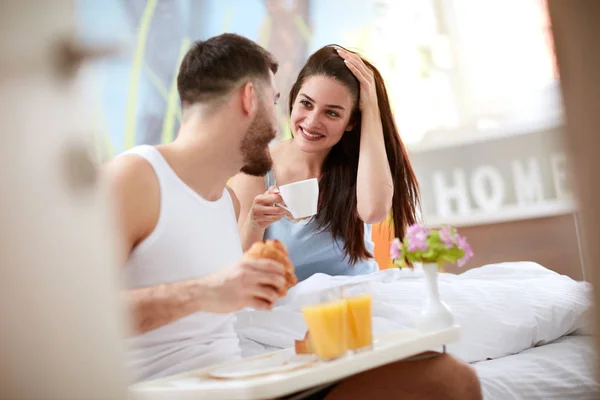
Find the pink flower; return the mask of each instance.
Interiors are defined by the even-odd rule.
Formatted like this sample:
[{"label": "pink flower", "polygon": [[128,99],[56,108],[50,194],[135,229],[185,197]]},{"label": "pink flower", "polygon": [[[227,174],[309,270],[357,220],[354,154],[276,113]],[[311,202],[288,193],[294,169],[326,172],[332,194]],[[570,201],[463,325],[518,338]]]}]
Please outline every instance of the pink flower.
[{"label": "pink flower", "polygon": [[457,265],[460,267],[464,266],[469,259],[473,257],[474,254],[470,246],[464,237],[457,235],[457,244],[458,248],[464,251],[464,256],[460,259],[458,260]]},{"label": "pink flower", "polygon": [[442,243],[449,249],[453,248],[455,243],[454,244],[454,239],[452,230],[449,225],[445,225],[439,232],[439,236]]},{"label": "pink flower", "polygon": [[[390,254],[395,264],[399,267],[407,267],[408,260],[426,262],[451,263],[455,263],[461,268],[475,255],[465,237],[459,235],[458,231],[454,228],[450,226],[444,226],[439,229],[430,229],[423,225],[417,224],[413,224],[408,228],[404,239],[400,238],[396,238],[392,240],[390,248]],[[430,243],[435,247],[430,252]]]},{"label": "pink flower", "polygon": [[408,247],[408,251],[414,252],[415,251],[427,251],[428,249],[427,238],[429,234],[429,230],[423,226],[418,224],[414,224],[409,227],[407,231]]},{"label": "pink flower", "polygon": [[392,259],[393,260],[400,259],[402,256],[402,252],[401,248],[402,246],[400,241],[398,238],[394,238],[392,242],[390,248],[390,255]]}]

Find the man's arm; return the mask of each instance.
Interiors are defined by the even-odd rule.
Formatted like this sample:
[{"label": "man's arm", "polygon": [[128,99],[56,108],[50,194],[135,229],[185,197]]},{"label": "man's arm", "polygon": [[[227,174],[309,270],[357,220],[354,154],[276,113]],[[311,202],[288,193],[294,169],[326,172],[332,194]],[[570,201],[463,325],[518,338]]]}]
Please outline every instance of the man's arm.
[{"label": "man's arm", "polygon": [[[200,278],[127,290],[124,294],[131,311],[134,334],[141,334],[168,324],[198,311],[225,313],[236,311],[244,307],[251,307],[262,310],[269,309],[279,297],[278,293],[286,286],[284,266],[269,260],[241,260],[232,266],[218,273]],[[134,155],[117,158],[107,165],[105,171],[110,190],[116,207],[122,251],[122,261],[124,265],[132,250],[154,230],[160,213],[160,187],[153,169],[144,159]]]},{"label": "man's arm", "polygon": [[125,296],[133,317],[133,329],[136,336],[163,326],[203,309],[210,302],[206,295],[209,291],[206,284],[200,280],[186,280],[177,282],[127,290]]},{"label": "man's arm", "polygon": [[231,266],[217,273],[205,277],[129,290],[126,295],[134,316],[134,328],[136,334],[141,334],[168,324],[193,313],[200,311],[216,313],[230,313],[246,307],[250,307],[259,310],[270,310],[274,304],[280,297],[279,293],[286,287],[286,283],[284,266],[272,260],[266,259],[256,260],[241,260]]}]

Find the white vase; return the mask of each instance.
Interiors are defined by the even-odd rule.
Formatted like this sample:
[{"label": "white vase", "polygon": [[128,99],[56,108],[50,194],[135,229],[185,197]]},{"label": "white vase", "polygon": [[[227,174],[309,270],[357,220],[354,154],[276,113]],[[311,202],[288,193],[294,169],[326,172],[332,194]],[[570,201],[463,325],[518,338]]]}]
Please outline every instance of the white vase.
[{"label": "white vase", "polygon": [[433,263],[424,263],[421,265],[425,275],[426,285],[426,300],[418,322],[417,327],[420,331],[427,332],[437,331],[449,328],[454,325],[454,318],[450,309],[445,303],[441,301],[439,293],[437,280],[438,270],[437,264]]}]

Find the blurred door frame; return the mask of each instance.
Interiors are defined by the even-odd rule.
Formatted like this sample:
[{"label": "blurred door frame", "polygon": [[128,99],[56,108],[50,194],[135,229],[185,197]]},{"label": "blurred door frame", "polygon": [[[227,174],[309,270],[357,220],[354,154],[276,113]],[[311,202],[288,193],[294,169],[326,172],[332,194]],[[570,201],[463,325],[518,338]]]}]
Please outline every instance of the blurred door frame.
[{"label": "blurred door frame", "polygon": [[[548,0],[548,4],[561,83],[563,102],[566,115],[565,143],[570,154],[575,190],[579,204],[583,255],[586,274],[596,289],[600,287],[600,275],[598,267],[600,263],[600,208],[600,182],[598,176],[600,169],[600,113],[598,109],[600,102],[600,50],[598,46],[600,35],[600,26],[597,22],[600,17],[600,0]],[[598,307],[595,307],[596,329],[600,332]],[[595,290],[595,303],[600,304],[600,290]]]}]

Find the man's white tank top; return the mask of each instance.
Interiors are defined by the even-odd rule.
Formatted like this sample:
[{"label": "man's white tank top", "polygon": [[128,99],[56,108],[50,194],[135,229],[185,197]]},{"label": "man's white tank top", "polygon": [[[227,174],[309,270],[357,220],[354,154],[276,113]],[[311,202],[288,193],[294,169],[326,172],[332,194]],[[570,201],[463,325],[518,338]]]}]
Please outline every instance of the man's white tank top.
[{"label": "man's white tank top", "polygon": [[[242,250],[233,203],[226,188],[218,201],[207,201],[183,182],[169,165],[158,150],[151,146],[138,146],[122,154],[134,154],[147,160],[153,168],[160,186],[160,214],[154,231],[133,250],[124,267],[127,288],[136,288],[205,276],[231,265],[242,257]],[[241,354],[238,337],[234,329],[235,316],[228,314],[198,312],[147,333],[127,339],[130,353],[129,362],[137,380],[153,379],[240,358]]]}]

